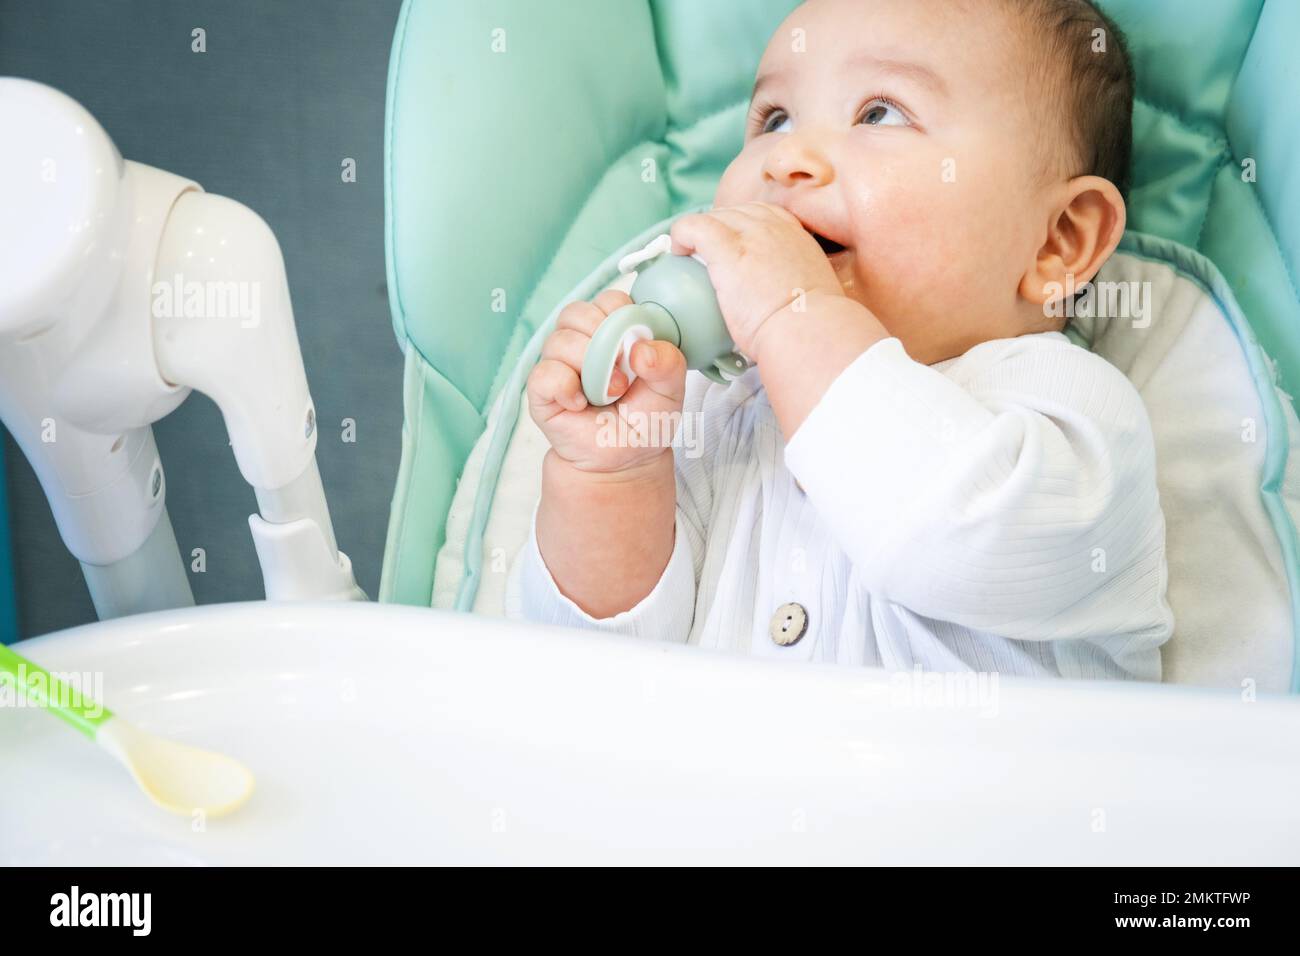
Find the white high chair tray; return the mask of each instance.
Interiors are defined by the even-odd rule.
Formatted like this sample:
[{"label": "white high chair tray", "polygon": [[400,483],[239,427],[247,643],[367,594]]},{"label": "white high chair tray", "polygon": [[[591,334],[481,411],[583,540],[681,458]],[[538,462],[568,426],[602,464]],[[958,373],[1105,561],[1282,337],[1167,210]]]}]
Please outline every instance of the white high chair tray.
[{"label": "white high chair tray", "polygon": [[985,679],[962,688],[935,677],[803,664],[787,665],[448,612],[375,604],[284,605],[251,603],[165,612],[77,628],[20,644],[18,650],[54,672],[101,672],[106,705],[151,731],[233,755],[253,768],[258,788],[249,804],[231,818],[203,821],[168,815],[148,803],[113,759],[43,712],[23,708],[0,711],[0,863],[12,864],[661,863],[1295,864],[1300,858],[1295,794],[1300,791],[1300,706],[1295,699],[1164,686]]}]

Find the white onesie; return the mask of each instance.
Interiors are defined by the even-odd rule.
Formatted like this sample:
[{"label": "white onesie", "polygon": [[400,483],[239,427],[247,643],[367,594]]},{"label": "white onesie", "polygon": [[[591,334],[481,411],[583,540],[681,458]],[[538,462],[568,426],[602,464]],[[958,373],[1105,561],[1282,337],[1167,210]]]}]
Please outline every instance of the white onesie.
[{"label": "white onesie", "polygon": [[907,669],[1160,680],[1160,646],[1172,635],[1173,617],[1166,600],[1165,528],[1156,486],[1153,437],[1141,397],[1120,371],[1058,332],[984,342],[957,358],[926,366],[909,359],[897,338],[875,343],[837,377],[787,445],[755,367],[725,387],[689,371],[676,457],[677,503],[674,549],[655,589],[636,606],[611,618],[593,619],[558,590],[537,548],[536,524],[511,569],[506,593],[506,616],[793,660],[811,660]]}]

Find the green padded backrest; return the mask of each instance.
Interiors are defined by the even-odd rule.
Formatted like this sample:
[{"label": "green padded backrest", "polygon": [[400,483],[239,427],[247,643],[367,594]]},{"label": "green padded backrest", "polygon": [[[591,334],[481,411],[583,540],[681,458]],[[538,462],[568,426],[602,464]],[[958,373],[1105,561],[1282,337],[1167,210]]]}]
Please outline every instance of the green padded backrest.
[{"label": "green padded backrest", "polygon": [[[637,232],[686,208],[710,201],[717,179],[741,145],[748,95],[763,46],[796,0],[405,0],[390,63],[385,153],[389,292],[395,330],[406,355],[402,460],[390,518],[381,599],[427,606],[454,487],[493,401],[531,334],[585,275]],[[1223,270],[1265,348],[1278,360],[1286,382],[1300,382],[1300,300],[1294,279],[1300,259],[1300,191],[1294,158],[1300,145],[1300,79],[1291,45],[1300,34],[1298,0],[1109,0],[1105,5],[1129,36],[1139,80],[1131,227],[1177,240],[1203,252]],[[1253,159],[1256,182],[1243,182],[1241,162]]]},{"label": "green padded backrest", "polygon": [[531,333],[581,278],[634,233],[680,209],[706,202],[740,141],[752,74],[770,33],[796,4],[790,0],[726,2],[619,0],[503,0],[469,3],[407,0],[399,19],[390,69],[386,138],[389,292],[396,333],[406,352],[403,450],[385,557],[381,599],[427,605],[451,496],[467,455],[485,425],[487,408]]},{"label": "green padded backrest", "polygon": [[1130,228],[1176,240],[1203,253],[1214,262],[1231,285],[1262,346],[1278,364],[1284,386],[1300,387],[1300,182],[1300,54],[1300,4],[1294,0],[1105,0],[1104,6],[1128,34],[1138,80],[1134,119],[1134,188],[1130,203]]}]

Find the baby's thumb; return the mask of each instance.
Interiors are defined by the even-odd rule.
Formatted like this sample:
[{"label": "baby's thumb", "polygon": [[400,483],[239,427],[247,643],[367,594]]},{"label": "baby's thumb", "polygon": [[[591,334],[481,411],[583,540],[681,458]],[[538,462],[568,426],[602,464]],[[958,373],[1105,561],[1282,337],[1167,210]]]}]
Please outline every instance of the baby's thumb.
[{"label": "baby's thumb", "polygon": [[686,360],[682,352],[670,343],[656,340],[638,342],[633,349],[630,357],[633,370],[642,378],[655,387],[656,391],[676,397],[679,390],[676,386],[684,377],[686,369]]}]

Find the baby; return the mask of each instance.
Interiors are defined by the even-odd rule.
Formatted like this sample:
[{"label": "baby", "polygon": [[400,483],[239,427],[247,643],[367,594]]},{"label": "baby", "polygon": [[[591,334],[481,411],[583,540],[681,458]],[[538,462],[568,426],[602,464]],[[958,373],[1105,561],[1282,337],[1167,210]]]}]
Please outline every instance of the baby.
[{"label": "baby", "polygon": [[638,342],[628,353],[634,381],[617,372],[610,388],[630,422],[679,413],[695,421],[699,442],[650,445],[602,441],[602,410],[588,405],[579,380],[586,343],[604,317],[631,300],[614,289],[564,308],[527,383],[530,413],[549,441],[532,535],[510,571],[507,615],[780,658],[914,669],[1157,680],[1174,621],[1166,601],[1165,529],[1157,493],[1152,432],[1139,395],[1123,374],[1062,334],[1061,292],[1092,280],[1125,231],[1133,80],[1122,36],[1087,0],[811,0],[793,12],[773,36],[759,66],[743,148],[722,177],[712,210],[673,222],[673,252],[704,260],[734,342],[756,365],[726,386],[686,371],[683,354],[666,342]]}]

